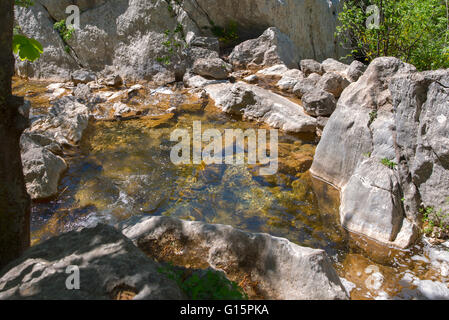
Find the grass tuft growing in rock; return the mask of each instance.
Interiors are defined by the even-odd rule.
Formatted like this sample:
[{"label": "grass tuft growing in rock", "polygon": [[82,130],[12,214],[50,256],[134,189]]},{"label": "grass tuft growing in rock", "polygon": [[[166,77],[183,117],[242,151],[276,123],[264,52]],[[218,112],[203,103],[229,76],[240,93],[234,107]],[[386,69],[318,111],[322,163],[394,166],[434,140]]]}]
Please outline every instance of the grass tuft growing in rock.
[{"label": "grass tuft growing in rock", "polygon": [[381,161],[382,164],[387,167],[393,170],[394,170],[397,165],[398,164],[391,160],[390,160],[387,158],[383,158]]},{"label": "grass tuft growing in rock", "polygon": [[209,269],[205,270],[194,271],[181,269],[171,264],[166,264],[168,265],[159,268],[158,272],[168,277],[169,279],[174,280],[187,296],[189,299],[198,300],[247,300],[248,298],[244,291],[234,282],[228,280],[223,273]]},{"label": "grass tuft growing in rock", "polygon": [[437,211],[432,207],[427,207],[420,209],[420,213],[423,215],[422,220],[424,224],[423,229],[424,234],[432,238],[439,239],[449,239],[449,212],[444,213],[441,209]]}]

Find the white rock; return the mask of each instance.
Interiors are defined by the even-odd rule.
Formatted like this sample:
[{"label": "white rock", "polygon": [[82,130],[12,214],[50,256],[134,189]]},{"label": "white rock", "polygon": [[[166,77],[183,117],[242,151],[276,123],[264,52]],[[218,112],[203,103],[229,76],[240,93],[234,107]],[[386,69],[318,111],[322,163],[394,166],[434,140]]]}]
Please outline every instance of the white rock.
[{"label": "white rock", "polygon": [[[144,251],[148,251],[147,243],[162,247],[173,243],[182,250],[175,257],[202,263],[215,269],[234,270],[241,272],[260,287],[266,299],[347,299],[347,294],[330,260],[324,251],[298,246],[285,239],[273,237],[267,234],[254,234],[241,231],[225,225],[212,225],[199,222],[184,221],[169,217],[144,218],[137,222],[125,223],[123,227],[123,234],[133,240],[136,245]],[[227,274],[233,281],[232,274]]]},{"label": "white rock", "polygon": [[278,76],[282,77],[284,73],[285,73],[289,70],[286,65],[282,64],[278,64],[273,66],[257,71],[259,72],[255,73],[258,75],[269,76]]},{"label": "white rock", "polygon": [[235,84],[219,84],[206,86],[205,89],[209,95],[215,102],[215,104],[225,112],[242,116],[247,119],[264,122],[273,127],[281,129],[287,132],[315,132],[317,124],[316,119],[306,115],[302,107],[286,98],[254,85],[239,82]]}]

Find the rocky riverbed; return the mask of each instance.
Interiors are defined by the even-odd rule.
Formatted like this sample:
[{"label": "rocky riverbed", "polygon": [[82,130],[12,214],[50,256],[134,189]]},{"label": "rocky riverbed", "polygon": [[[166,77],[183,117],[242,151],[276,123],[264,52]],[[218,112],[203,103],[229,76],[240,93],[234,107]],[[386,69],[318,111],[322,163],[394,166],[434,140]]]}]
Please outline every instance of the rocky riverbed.
[{"label": "rocky riverbed", "polygon": [[[58,156],[67,168],[60,172],[48,171],[47,176],[54,175],[55,186],[51,198],[41,197],[34,201],[32,219],[32,240],[35,245],[62,233],[100,223],[134,225],[139,217],[167,215],[187,220],[226,224],[252,232],[264,232],[285,238],[302,246],[323,249],[331,259],[333,266],[353,299],[445,297],[444,284],[448,278],[448,258],[444,248],[435,247],[424,241],[406,250],[397,250],[351,233],[342,228],[339,221],[340,193],[331,186],[313,177],[309,172],[319,138],[313,133],[281,133],[279,139],[279,172],[273,176],[259,176],[255,167],[189,165],[178,167],[170,164],[169,153],[170,148],[169,135],[174,128],[191,128],[194,120],[201,120],[204,128],[270,128],[262,122],[242,121],[241,114],[226,115],[209,95],[217,84],[212,84],[204,90],[192,89],[179,89],[177,85],[159,87],[149,84],[135,84],[114,88],[96,83],[80,84],[62,83],[58,85],[46,82],[16,79],[14,85],[15,93],[26,96],[31,102],[31,119],[39,124],[56,113],[47,107],[53,102],[70,105],[103,99],[89,106],[89,122],[81,131],[82,139],[54,142]],[[181,244],[169,245],[165,238],[174,239],[172,234],[164,232],[163,238],[155,237],[150,257],[196,268],[217,266],[205,259],[204,253],[185,257],[176,254],[176,250],[188,250]],[[253,73],[258,80],[251,85],[246,72],[239,87],[253,85],[293,104],[302,102],[288,90],[284,91],[277,86],[279,77],[267,70]],[[252,297],[290,298],[284,292],[263,296],[254,284],[261,280],[249,278],[246,289]],[[61,87],[68,96],[55,98],[55,87]],[[67,138],[69,132],[66,125],[55,136]],[[35,136],[41,126],[33,125],[26,135]],[[87,96],[71,97],[83,88],[87,90]],[[115,109],[123,105],[128,107],[119,115]],[[29,186],[44,184],[40,180]],[[199,239],[191,241],[201,247]],[[77,120],[83,123],[84,117]]]},{"label": "rocky riverbed", "polygon": [[[16,18],[24,33],[41,41],[47,50],[35,64],[17,61],[13,92],[28,101],[20,111],[30,117],[30,125],[21,138],[22,157],[27,188],[33,200],[31,228],[33,247],[0,273],[0,298],[55,296],[61,288],[48,283],[65,275],[63,269],[72,262],[84,260],[83,270],[89,274],[85,287],[75,298],[115,298],[125,291],[135,298],[186,298],[177,286],[156,272],[160,263],[172,262],[188,271],[209,268],[223,271],[228,278],[237,281],[251,299],[448,299],[449,262],[447,218],[437,214],[449,211],[449,105],[449,70],[417,72],[415,67],[392,57],[376,58],[369,66],[354,60],[346,64],[335,59],[345,53],[332,39],[340,4],[327,1],[304,2],[288,1],[228,1],[217,11],[205,0],[171,2],[138,0],[123,5],[113,1],[74,2],[82,8],[81,22],[85,26],[71,39],[61,39],[51,24],[63,17],[64,2],[38,0],[34,7],[17,9]],[[170,160],[170,133],[177,129],[192,130],[194,121],[201,121],[203,129],[279,129],[278,172],[268,176],[259,175],[260,165],[174,165]],[[235,37],[214,34],[215,23],[226,24],[234,16],[242,31]],[[423,212],[430,213],[430,219],[439,219],[438,226],[422,225]],[[139,261],[135,272],[129,259]],[[42,270],[29,275],[22,270]],[[430,237],[422,236],[424,227]],[[221,147],[235,149],[234,144]]]}]

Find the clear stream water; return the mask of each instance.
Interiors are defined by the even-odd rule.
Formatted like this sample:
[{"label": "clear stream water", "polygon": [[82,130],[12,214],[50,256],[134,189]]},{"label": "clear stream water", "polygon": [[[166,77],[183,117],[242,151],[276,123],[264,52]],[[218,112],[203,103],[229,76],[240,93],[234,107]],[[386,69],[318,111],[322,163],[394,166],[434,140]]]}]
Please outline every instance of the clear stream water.
[{"label": "clear stream water", "polygon": [[[78,149],[67,152],[66,160],[69,168],[60,181],[58,196],[49,201],[33,203],[31,227],[33,244],[67,231],[99,222],[114,224],[137,215],[153,216],[168,215],[184,219],[227,224],[252,232],[263,232],[287,238],[298,245],[324,249],[332,259],[338,272],[351,292],[352,299],[410,298],[445,298],[449,276],[449,250],[442,248],[432,248],[423,242],[406,251],[393,250],[347,233],[340,225],[338,217],[339,191],[310,176],[308,171],[298,173],[297,169],[313,156],[316,145],[315,138],[279,133],[280,171],[274,176],[260,176],[256,166],[206,165],[188,165],[176,166],[170,162],[170,150],[175,143],[170,141],[170,133],[176,128],[192,128],[193,121],[201,120],[203,128],[229,129],[266,128],[262,125],[229,117],[216,109],[212,103],[205,105],[181,90],[169,95],[156,94],[148,88],[126,103],[142,110],[152,116],[129,121],[91,121]],[[24,96],[32,102],[34,114],[45,113],[49,105],[49,95],[45,92],[48,82],[14,80],[14,94]],[[177,114],[167,116],[167,109],[177,105]]]}]

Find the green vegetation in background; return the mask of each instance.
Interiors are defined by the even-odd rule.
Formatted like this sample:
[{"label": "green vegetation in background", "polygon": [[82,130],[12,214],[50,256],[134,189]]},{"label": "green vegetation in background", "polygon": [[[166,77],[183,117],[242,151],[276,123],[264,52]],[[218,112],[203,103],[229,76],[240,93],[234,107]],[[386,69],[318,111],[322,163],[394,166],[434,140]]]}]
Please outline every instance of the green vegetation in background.
[{"label": "green vegetation in background", "polygon": [[[336,35],[340,40],[343,46],[350,49],[352,56],[369,63],[375,58],[383,56],[393,56],[413,65],[419,70],[428,70],[442,68],[449,68],[449,9],[447,0],[347,0],[339,17],[340,25],[337,29]],[[376,5],[380,11],[380,21],[379,28],[367,29],[366,24],[374,12],[367,12],[368,5]]]},{"label": "green vegetation in background", "polygon": [[201,275],[197,272],[187,276],[185,271],[170,264],[166,266],[158,268],[159,273],[166,275],[169,279],[174,280],[187,296],[189,299],[198,300],[244,300],[249,299],[240,287],[236,283],[229,280],[221,272],[210,270],[205,271],[204,275]]},{"label": "green vegetation in background", "polygon": [[393,161],[386,158],[383,158],[381,161],[382,164],[387,167],[393,170],[394,170],[397,165],[398,164]]},{"label": "green vegetation in background", "polygon": [[183,27],[179,22],[175,29],[172,31],[168,29],[165,32],[166,41],[161,44],[167,49],[167,54],[163,56],[156,59],[157,61],[166,65],[170,65],[171,63],[172,57],[175,53],[182,49],[185,42],[185,37]]},{"label": "green vegetation in background", "polygon": [[68,41],[72,38],[75,31],[74,27],[72,26],[67,27],[66,22],[64,18],[63,20],[56,22],[53,27],[56,31],[57,30],[63,41],[65,45],[65,50],[68,54],[70,52],[70,48],[67,44],[67,40]]},{"label": "green vegetation in background", "polygon": [[54,24],[54,29],[57,30],[60,35],[64,41],[67,41],[71,39],[75,30],[73,26],[67,27],[65,19],[64,19],[60,21],[59,21]]},{"label": "green vegetation in background", "polygon": [[218,38],[220,42],[226,45],[238,40],[239,39],[238,32],[238,26],[236,22],[235,21],[231,21],[224,27],[218,26],[214,24],[214,22],[210,21],[211,25],[210,29],[213,35]]},{"label": "green vegetation in background", "polygon": [[[16,26],[14,29],[12,49],[15,55],[16,53],[22,61],[27,60],[33,62],[38,59],[43,52],[43,48],[41,44],[37,40],[30,38],[26,37],[25,35],[21,34],[21,30],[19,26]],[[33,1],[29,0],[15,0],[15,5],[24,7],[28,8],[30,6],[34,5]]]},{"label": "green vegetation in background", "polygon": [[370,119],[368,125],[369,126],[371,126],[373,122],[377,119],[378,113],[377,115],[377,110],[373,110],[372,113],[371,111],[369,115]]},{"label": "green vegetation in background", "polygon": [[[449,218],[449,213],[444,213],[441,209],[437,211],[432,207],[428,207],[420,210],[420,212],[423,216],[422,220],[424,224],[424,233],[429,236],[434,236],[440,238],[447,238],[449,235],[449,225],[446,220]],[[449,202],[449,197],[448,200]]]},{"label": "green vegetation in background", "polygon": [[34,4],[35,3],[31,0],[15,0],[15,5],[24,7],[28,8],[29,6],[33,6]]}]

